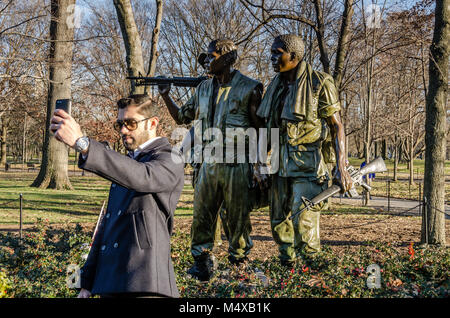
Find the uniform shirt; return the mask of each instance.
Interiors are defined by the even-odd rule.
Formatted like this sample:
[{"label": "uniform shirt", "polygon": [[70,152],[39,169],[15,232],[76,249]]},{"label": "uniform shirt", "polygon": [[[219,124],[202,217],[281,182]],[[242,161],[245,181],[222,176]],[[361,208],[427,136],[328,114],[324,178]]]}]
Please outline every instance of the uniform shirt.
[{"label": "uniform shirt", "polygon": [[[267,129],[280,128],[280,133],[279,175],[285,177],[300,177],[319,178],[327,174],[320,149],[322,143],[330,132],[325,119],[340,110],[339,96],[332,77],[328,74],[312,70],[310,65],[303,61],[298,65],[297,78],[294,84],[290,85],[286,93],[286,88],[278,73],[269,85],[258,110],[257,115],[266,119]],[[285,95],[283,104],[281,96]]]},{"label": "uniform shirt", "polygon": [[[246,76],[235,70],[230,81],[219,86],[219,84],[215,78],[203,81],[197,88],[195,92],[188,102],[179,109],[178,114],[178,123],[184,124],[188,124],[194,120],[198,120],[194,124],[195,127],[194,132],[196,135],[201,134],[202,141],[204,147],[212,141],[217,141],[216,131],[210,128],[216,128],[220,130],[222,134],[223,145],[226,147],[233,145],[230,149],[235,148],[235,136],[237,140],[244,140],[246,148],[248,145],[248,138],[245,134],[245,129],[251,127],[252,125],[249,113],[249,105],[254,89],[258,87],[263,87],[261,83]],[[226,163],[245,162],[246,158],[237,158],[237,153],[226,149],[222,149],[223,158]],[[234,130],[235,135],[228,134],[227,129],[231,130],[236,128],[245,128],[242,130]],[[212,156],[216,155],[213,151],[220,147],[212,147]],[[214,91],[217,86],[218,89],[216,97]],[[222,157],[219,153],[217,156]]]}]

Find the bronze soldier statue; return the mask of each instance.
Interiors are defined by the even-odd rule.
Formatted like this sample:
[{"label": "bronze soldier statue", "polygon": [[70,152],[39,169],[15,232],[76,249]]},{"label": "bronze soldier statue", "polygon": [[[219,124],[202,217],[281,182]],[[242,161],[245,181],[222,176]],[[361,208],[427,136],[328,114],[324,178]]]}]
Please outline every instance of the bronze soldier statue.
[{"label": "bronze soldier statue", "polygon": [[[194,213],[191,231],[191,253],[194,259],[194,264],[187,272],[200,280],[209,280],[212,275],[211,265],[212,261],[211,252],[214,242],[215,225],[219,208],[223,201],[226,212],[223,222],[228,230],[227,238],[229,242],[229,259],[232,264],[239,264],[246,260],[249,252],[253,245],[250,235],[251,228],[250,219],[250,212],[252,208],[252,203],[249,199],[253,177],[252,168],[247,159],[245,163],[238,163],[235,156],[232,162],[211,162],[205,158],[201,164],[195,184],[194,203]],[[239,127],[245,129],[251,127],[257,128],[262,121],[255,114],[261,100],[263,87],[261,83],[245,76],[232,67],[237,59],[237,46],[229,39],[219,39],[213,41],[209,44],[205,64],[212,78],[204,81],[197,87],[195,93],[185,105],[179,108],[169,96],[169,87],[160,86],[159,91],[172,116],[178,124],[188,124],[195,120],[201,125],[202,136],[204,145],[211,141],[208,132],[212,128],[219,129],[226,137],[226,129]],[[227,158],[227,151],[223,150],[223,156]]]},{"label": "bronze soldier statue", "polygon": [[[201,166],[201,160],[194,160],[195,155],[195,145],[194,138],[195,130],[193,125],[182,141],[180,150],[183,154],[187,154],[191,157],[186,161],[191,165],[192,169],[192,173],[191,186],[195,189],[198,173]],[[225,235],[228,240],[229,232],[226,226],[221,220],[226,218],[226,213],[223,202],[220,206],[216,223],[215,236],[214,243],[220,246],[222,243],[221,232],[222,234],[222,227]]]},{"label": "bronze soldier statue", "polygon": [[310,199],[327,188],[329,177],[322,153],[322,144],[330,133],[335,141],[334,146],[336,153],[336,178],[344,190],[351,188],[351,180],[346,170],[346,160],[343,128],[339,114],[340,106],[338,93],[332,77],[325,73],[313,70],[304,59],[304,43],[298,35],[289,34],[276,37],[271,47],[271,61],[274,69],[277,74],[269,85],[257,113],[260,117],[264,118],[268,129],[279,128],[279,171],[271,176],[270,203],[270,214],[272,234],[279,247],[280,261],[283,265],[292,266],[297,257],[308,258],[320,250],[319,220],[323,202],[312,209],[303,212],[291,221],[288,217],[302,207],[302,196]]}]

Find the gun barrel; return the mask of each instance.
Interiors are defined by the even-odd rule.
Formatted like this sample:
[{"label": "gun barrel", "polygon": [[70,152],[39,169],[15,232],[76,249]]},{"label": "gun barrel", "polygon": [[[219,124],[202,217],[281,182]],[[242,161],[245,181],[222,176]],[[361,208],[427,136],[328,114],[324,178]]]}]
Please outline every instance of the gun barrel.
[{"label": "gun barrel", "polygon": [[370,192],[372,188],[366,183],[363,181],[362,181],[360,185],[368,192]]},{"label": "gun barrel", "polygon": [[309,200],[311,204],[310,206],[306,206],[299,211],[291,215],[290,219],[292,219],[297,215],[303,212],[304,210],[316,205],[332,196],[337,193],[341,192],[341,187],[337,185],[332,185],[332,186],[328,188],[310,200]]},{"label": "gun barrel", "polygon": [[313,204],[314,205],[315,205],[327,199],[335,194],[340,192],[341,191],[341,187],[338,185],[335,184],[331,186],[324,191],[319,194],[312,199],[311,200]]},{"label": "gun barrel", "polygon": [[[351,175],[354,182],[356,178],[363,176],[370,173],[376,173],[388,171],[382,158],[383,157],[379,157],[365,166],[359,171],[350,166],[347,169]],[[291,215],[290,219],[293,219],[295,216],[327,199],[337,193],[341,192],[341,187],[338,185],[333,185],[327,189],[308,201],[308,204],[304,206],[301,210]],[[370,192],[371,187],[364,182],[359,180],[360,185]]]},{"label": "gun barrel", "polygon": [[170,84],[175,86],[184,87],[196,87],[202,82],[208,78],[206,77],[174,77],[170,78],[162,77],[127,77],[127,79],[134,80],[137,86],[152,85],[161,85]]}]

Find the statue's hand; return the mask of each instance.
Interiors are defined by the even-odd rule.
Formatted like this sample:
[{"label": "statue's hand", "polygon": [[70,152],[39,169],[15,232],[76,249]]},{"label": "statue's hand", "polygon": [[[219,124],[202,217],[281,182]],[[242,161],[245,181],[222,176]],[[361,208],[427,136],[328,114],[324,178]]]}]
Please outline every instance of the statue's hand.
[{"label": "statue's hand", "polygon": [[263,190],[269,187],[269,179],[267,174],[263,173],[262,174],[262,169],[265,165],[263,164],[257,163],[253,165],[253,181],[258,184],[261,190]]},{"label": "statue's hand", "polygon": [[341,192],[344,193],[348,191],[352,188],[353,184],[353,182],[350,176],[344,165],[339,165],[338,168],[338,172],[336,176],[337,182],[340,184],[341,188]]},{"label": "statue's hand", "polygon": [[[169,84],[161,84],[159,85],[158,86],[158,90],[160,95],[165,95],[169,94],[171,87],[171,85]],[[165,76],[157,76],[161,78],[165,78]]]}]

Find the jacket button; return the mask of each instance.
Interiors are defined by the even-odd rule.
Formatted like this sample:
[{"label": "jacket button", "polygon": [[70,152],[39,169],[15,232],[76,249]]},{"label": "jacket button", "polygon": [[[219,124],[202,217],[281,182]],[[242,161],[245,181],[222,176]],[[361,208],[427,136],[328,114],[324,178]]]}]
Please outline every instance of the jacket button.
[{"label": "jacket button", "polygon": [[111,186],[113,187],[111,188],[113,188],[117,187],[116,186],[115,182],[114,184],[113,182]]},{"label": "jacket button", "polygon": [[109,218],[110,217],[110,213],[107,213],[106,216],[106,218]]},{"label": "jacket button", "polygon": [[119,244],[117,242],[115,243],[114,244],[114,248],[117,248]]},{"label": "jacket button", "polygon": [[117,215],[120,216],[122,212],[123,211],[119,210]]},{"label": "jacket button", "polygon": [[101,248],[102,251],[105,250],[106,246],[104,245],[102,245]]}]

